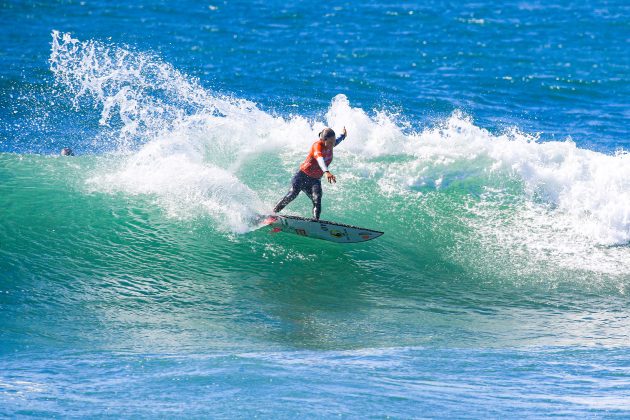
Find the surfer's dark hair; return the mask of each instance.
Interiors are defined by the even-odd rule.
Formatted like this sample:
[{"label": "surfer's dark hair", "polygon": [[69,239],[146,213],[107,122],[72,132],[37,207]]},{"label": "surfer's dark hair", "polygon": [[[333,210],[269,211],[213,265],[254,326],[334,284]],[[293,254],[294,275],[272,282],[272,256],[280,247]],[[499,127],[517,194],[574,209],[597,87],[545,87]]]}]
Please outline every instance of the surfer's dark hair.
[{"label": "surfer's dark hair", "polygon": [[319,133],[319,137],[320,139],[331,138],[335,138],[336,136],[334,130],[330,128],[325,128]]}]

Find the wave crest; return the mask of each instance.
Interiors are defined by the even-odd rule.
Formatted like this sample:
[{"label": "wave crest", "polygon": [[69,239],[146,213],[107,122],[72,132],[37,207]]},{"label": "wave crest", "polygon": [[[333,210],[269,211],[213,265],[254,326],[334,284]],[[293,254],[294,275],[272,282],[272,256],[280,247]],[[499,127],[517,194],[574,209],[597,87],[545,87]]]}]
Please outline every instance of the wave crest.
[{"label": "wave crest", "polygon": [[[482,207],[486,200],[513,200],[515,193],[524,204],[522,212],[525,229],[533,229],[545,219],[543,225],[564,227],[559,242],[582,237],[595,244],[616,245],[630,242],[630,154],[608,155],[577,147],[572,141],[540,142],[537,137],[513,129],[497,134],[475,125],[469,116],[456,112],[442,122],[417,131],[398,114],[380,110],[369,112],[353,106],[345,95],[336,95],[321,121],[299,115],[279,116],[266,113],[249,101],[214,94],[153,55],[95,41],[83,42],[53,30],[50,67],[58,83],[69,92],[77,108],[85,98],[101,109],[101,125],[111,125],[116,114],[121,127],[117,139],[109,139],[128,152],[124,159],[91,179],[94,188],[158,195],[171,213],[181,215],[195,203],[203,203],[208,212],[220,211],[224,219],[241,220],[256,212],[264,211],[285,191],[289,177],[322,127],[347,128],[350,135],[338,150],[335,165],[345,176],[374,181],[383,197],[370,211],[386,213],[391,206],[387,200],[397,200],[400,195],[421,195],[429,191],[448,194],[451,186],[466,183]],[[483,215],[485,226],[495,226],[492,219],[500,217],[500,205],[494,211]],[[269,185],[261,190],[255,179],[269,176]],[[460,212],[475,211],[467,204],[461,204]],[[536,218],[524,216],[530,209],[536,209]],[[340,210],[353,208],[353,203],[341,204]],[[506,194],[492,194],[497,188]],[[178,207],[172,203],[187,203]]]}]

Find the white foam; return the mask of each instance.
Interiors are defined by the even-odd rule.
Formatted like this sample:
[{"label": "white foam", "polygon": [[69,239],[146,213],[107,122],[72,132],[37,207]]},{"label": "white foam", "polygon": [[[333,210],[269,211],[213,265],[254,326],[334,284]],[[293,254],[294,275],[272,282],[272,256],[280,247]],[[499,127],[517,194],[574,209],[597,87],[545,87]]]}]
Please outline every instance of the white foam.
[{"label": "white foam", "polygon": [[[456,112],[439,125],[416,132],[398,115],[380,111],[367,111],[351,106],[347,96],[336,95],[322,121],[296,116],[278,117],[262,111],[251,102],[214,94],[154,56],[93,41],[82,42],[54,31],[50,66],[57,81],[71,93],[77,107],[86,97],[101,107],[101,123],[110,126],[115,118],[121,125],[117,138],[109,138],[125,154],[119,163],[93,176],[90,183],[96,189],[155,195],[168,213],[178,217],[195,217],[201,212],[227,222],[231,229],[243,231],[243,221],[253,213],[268,210],[277,197],[260,197],[236,176],[246,162],[255,161],[261,156],[276,156],[284,165],[280,169],[264,160],[258,162],[261,177],[279,170],[293,171],[322,127],[331,125],[338,133],[345,125],[350,135],[339,149],[335,167],[345,169],[345,175],[372,179],[379,184],[384,200],[396,200],[399,195],[418,194],[425,190],[443,191],[456,181],[497,177],[513,179],[522,185],[526,204],[521,211],[527,223],[551,226],[562,226],[559,242],[580,239],[591,245],[627,244],[630,240],[630,154],[609,155],[579,148],[572,142],[541,142],[535,137],[514,129],[497,135],[475,125],[470,118]],[[284,193],[284,185],[274,185],[272,190]],[[482,215],[491,227],[493,214]],[[532,234],[532,242],[548,240]],[[352,167],[342,165],[353,161]]]},{"label": "white foam", "polygon": [[219,222],[219,227],[223,226],[234,232],[243,232],[248,230],[251,219],[263,211],[264,206],[255,193],[229,172],[219,167],[203,162],[198,154],[182,145],[166,139],[152,141],[138,152],[127,158],[117,167],[108,166],[105,172],[93,175],[88,181],[89,185],[100,191],[113,192],[123,192],[127,194],[144,194],[154,196],[169,216],[181,219],[209,216]]},{"label": "white foam", "polygon": [[[386,154],[403,154],[411,158],[398,163],[388,163],[382,167],[380,185],[386,191],[432,186],[437,189],[457,179],[506,173],[522,182],[526,194],[532,202],[540,204],[546,211],[552,207],[554,215],[570,216],[575,231],[599,244],[607,245],[628,243],[630,239],[630,154],[622,153],[610,155],[579,148],[570,140],[562,142],[539,142],[535,136],[524,134],[514,129],[503,134],[496,135],[474,125],[471,119],[456,112],[441,126],[405,136],[395,129],[390,132]],[[377,131],[386,125],[374,120]]]}]

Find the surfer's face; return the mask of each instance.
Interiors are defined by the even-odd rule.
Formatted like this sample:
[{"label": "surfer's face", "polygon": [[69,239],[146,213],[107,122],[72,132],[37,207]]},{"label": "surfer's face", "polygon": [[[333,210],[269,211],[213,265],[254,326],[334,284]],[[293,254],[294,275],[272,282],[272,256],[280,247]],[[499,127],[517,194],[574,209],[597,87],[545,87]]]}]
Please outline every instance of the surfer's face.
[{"label": "surfer's face", "polygon": [[324,139],[325,145],[328,148],[332,147],[334,145],[335,139],[334,137],[328,137]]}]

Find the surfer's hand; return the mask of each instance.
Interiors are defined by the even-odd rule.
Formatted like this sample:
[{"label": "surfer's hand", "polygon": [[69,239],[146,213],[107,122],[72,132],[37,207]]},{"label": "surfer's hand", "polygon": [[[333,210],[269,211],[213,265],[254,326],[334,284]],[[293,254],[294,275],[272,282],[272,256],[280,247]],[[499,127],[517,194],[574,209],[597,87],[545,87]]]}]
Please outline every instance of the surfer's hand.
[{"label": "surfer's hand", "polygon": [[344,137],[347,136],[347,131],[344,125],[343,129],[343,133],[342,133]]},{"label": "surfer's hand", "polygon": [[335,183],[336,183],[336,177],[330,172],[328,171],[324,173],[326,177],[328,182],[332,184]]}]

